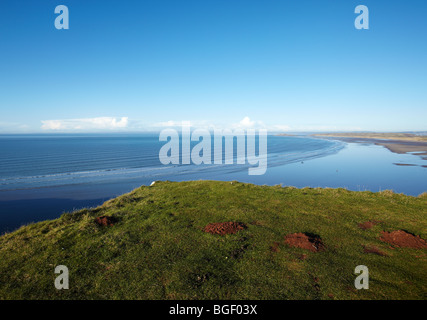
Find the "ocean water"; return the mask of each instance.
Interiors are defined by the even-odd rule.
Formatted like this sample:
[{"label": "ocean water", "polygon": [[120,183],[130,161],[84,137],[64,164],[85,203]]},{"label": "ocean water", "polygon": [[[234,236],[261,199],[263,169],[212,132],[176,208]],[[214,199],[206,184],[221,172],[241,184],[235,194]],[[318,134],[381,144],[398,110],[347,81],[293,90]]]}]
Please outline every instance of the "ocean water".
[{"label": "ocean water", "polygon": [[[388,189],[412,195],[417,195],[427,190],[427,168],[422,167],[427,162],[418,156],[409,154],[395,154],[380,146],[365,144],[346,143],[339,141],[301,137],[268,136],[268,169],[264,175],[252,176],[248,174],[249,165],[162,165],[159,160],[159,150],[166,143],[159,141],[158,134],[143,134],[123,135],[0,135],[0,232],[11,231],[24,224],[58,217],[63,213],[79,208],[98,205],[111,198],[129,191],[141,185],[147,185],[156,180],[169,180],[176,181],[205,179],[230,181],[235,180],[259,184],[274,185],[279,184],[300,187],[343,187],[353,190],[365,190],[378,191]],[[394,163],[408,163],[414,166],[398,166]]]},{"label": "ocean water", "polygon": [[[46,136],[0,136],[1,155],[0,160],[0,191],[53,187],[121,180],[130,178],[151,179],[167,179],[176,175],[197,172],[202,176],[206,173],[229,171],[247,171],[249,165],[172,165],[168,166],[162,165],[159,159],[159,150],[167,142],[160,142],[158,134],[146,134],[142,135],[98,136],[97,135],[81,136],[64,135]],[[315,139],[268,136],[268,166],[275,166],[306,159],[315,158],[336,152],[342,147],[342,143]],[[191,142],[192,148],[198,142]],[[236,143],[233,151],[236,156]],[[213,140],[212,142],[212,158],[213,154]]]}]

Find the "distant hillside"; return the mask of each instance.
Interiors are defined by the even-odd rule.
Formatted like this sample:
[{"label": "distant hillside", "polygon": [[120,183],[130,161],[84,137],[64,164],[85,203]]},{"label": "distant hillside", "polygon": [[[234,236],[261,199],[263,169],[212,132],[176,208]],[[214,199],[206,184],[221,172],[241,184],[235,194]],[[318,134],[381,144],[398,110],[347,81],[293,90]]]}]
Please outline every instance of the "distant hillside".
[{"label": "distant hillside", "polygon": [[356,138],[379,139],[401,140],[402,141],[412,141],[427,142],[427,135],[423,135],[422,133],[386,133],[364,132],[347,132],[343,133],[329,133],[313,134],[313,136],[341,137]]}]

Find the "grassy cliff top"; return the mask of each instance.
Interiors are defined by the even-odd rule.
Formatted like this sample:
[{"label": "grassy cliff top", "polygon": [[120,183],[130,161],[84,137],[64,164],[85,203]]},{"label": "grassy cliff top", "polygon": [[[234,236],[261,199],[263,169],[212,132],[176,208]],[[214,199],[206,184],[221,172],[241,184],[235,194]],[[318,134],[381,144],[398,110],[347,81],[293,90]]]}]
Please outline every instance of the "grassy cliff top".
[{"label": "grassy cliff top", "polygon": [[[425,299],[427,291],[427,249],[403,247],[383,241],[387,232],[402,230],[425,239],[427,238],[427,196],[412,197],[386,191],[378,193],[366,192],[353,192],[343,189],[302,188],[259,186],[234,182],[194,181],[190,182],[158,182],[150,187],[142,187],[105,203],[100,207],[64,214],[59,219],[32,224],[0,237],[0,299]],[[57,290],[54,286],[55,275],[54,270],[56,265],[66,265],[70,272],[70,290]],[[356,290],[354,269],[358,264],[369,267],[370,281],[368,290]],[[239,222],[235,234],[222,235],[205,232],[214,229],[210,223]],[[292,246],[304,237],[315,239],[311,248],[304,249]],[[114,225],[102,226],[95,221],[98,216],[111,217],[109,221]],[[295,237],[285,237],[291,234],[300,234]]]}]

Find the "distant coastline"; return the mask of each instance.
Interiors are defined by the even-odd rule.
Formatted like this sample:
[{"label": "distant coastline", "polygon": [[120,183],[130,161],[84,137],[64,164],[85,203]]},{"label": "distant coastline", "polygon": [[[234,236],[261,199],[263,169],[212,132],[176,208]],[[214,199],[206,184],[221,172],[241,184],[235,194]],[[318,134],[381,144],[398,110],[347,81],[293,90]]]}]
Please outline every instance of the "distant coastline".
[{"label": "distant coastline", "polygon": [[312,134],[314,137],[332,138],[346,142],[352,142],[371,143],[383,146],[392,152],[400,154],[411,153],[415,153],[416,155],[423,156],[423,160],[427,160],[427,135],[420,135],[409,133],[390,133],[356,132],[350,133],[330,133]]},{"label": "distant coastline", "polygon": [[381,139],[388,140],[411,141],[427,142],[427,134],[402,133],[394,132],[389,133],[367,132],[339,132],[335,133],[325,133],[311,134],[314,136],[322,136],[339,137],[358,138]]}]

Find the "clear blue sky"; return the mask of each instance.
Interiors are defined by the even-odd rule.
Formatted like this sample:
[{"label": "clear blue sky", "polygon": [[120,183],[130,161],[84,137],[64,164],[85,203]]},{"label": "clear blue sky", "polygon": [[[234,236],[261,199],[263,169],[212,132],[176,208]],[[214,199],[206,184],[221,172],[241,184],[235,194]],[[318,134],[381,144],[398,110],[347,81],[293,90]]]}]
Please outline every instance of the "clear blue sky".
[{"label": "clear blue sky", "polygon": [[[188,120],[201,124],[224,126],[235,126],[246,117],[243,124],[295,131],[364,130],[390,131],[427,130],[427,0],[400,1],[366,0],[292,0],[169,0],[114,1],[52,0],[1,0],[0,5],[0,132],[54,132],[45,120],[58,120],[60,124],[66,123],[69,131],[89,130],[94,118],[107,117],[104,130],[150,130],[164,122]],[[355,30],[355,7],[361,4],[368,6],[370,13],[370,30]],[[55,30],[55,6],[68,5],[70,17],[70,30]],[[87,119],[83,129],[76,127],[81,119]]]}]

